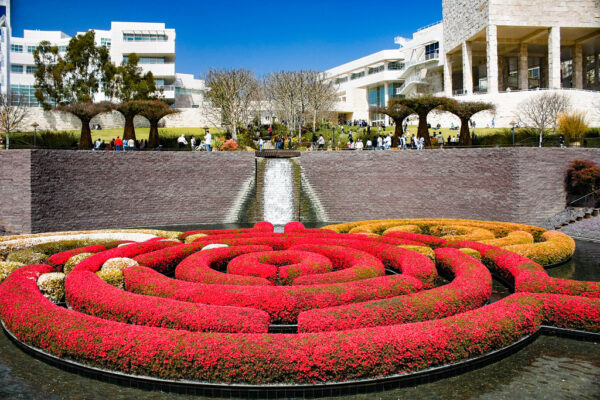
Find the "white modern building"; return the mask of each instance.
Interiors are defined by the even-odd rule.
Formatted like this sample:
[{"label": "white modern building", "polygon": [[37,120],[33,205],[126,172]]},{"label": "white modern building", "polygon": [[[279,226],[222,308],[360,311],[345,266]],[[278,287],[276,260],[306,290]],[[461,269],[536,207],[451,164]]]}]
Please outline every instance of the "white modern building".
[{"label": "white modern building", "polygon": [[[106,46],[110,51],[110,60],[118,66],[126,60],[130,54],[135,53],[140,57],[139,65],[144,72],[151,72],[166,101],[182,108],[193,107],[201,103],[204,89],[204,82],[188,74],[177,74],[175,67],[176,53],[175,46],[176,34],[175,30],[166,28],[164,23],[112,22],[109,30],[94,29],[97,46]],[[3,7],[3,14],[0,21],[2,39],[0,47],[1,56],[0,71],[0,90],[4,93],[11,93],[18,96],[28,106],[35,107],[40,106],[34,95],[35,72],[36,68],[32,54],[41,41],[47,41],[59,48],[59,52],[65,52],[72,37],[60,31],[24,30],[23,37],[12,37],[10,26],[10,0],[0,0],[0,7]]]},{"label": "white modern building", "polygon": [[[596,0],[443,0],[443,21],[417,31],[412,39],[396,38],[399,49],[381,51],[328,70],[327,74],[339,84],[339,102],[336,108],[340,121],[365,120],[372,124],[390,122],[383,116],[369,111],[371,107],[385,105],[391,97],[424,94],[443,95],[465,100],[494,102],[497,107],[496,116],[485,115],[488,125],[493,117],[498,126],[509,126],[519,105],[541,90],[559,90],[570,97],[573,108],[588,112],[589,123],[596,126],[600,125],[600,114],[596,109],[600,103],[600,3]],[[432,115],[432,119],[442,120],[442,124],[459,123],[448,116]]]}]

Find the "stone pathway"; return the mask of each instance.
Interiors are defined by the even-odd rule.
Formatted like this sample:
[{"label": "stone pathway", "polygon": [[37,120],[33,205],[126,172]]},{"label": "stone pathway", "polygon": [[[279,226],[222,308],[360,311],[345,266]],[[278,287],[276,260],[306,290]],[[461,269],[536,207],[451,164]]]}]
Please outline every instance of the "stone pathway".
[{"label": "stone pathway", "polygon": [[578,238],[594,240],[600,241],[600,217],[592,217],[592,218],[581,220],[564,227],[559,231],[572,236]]}]

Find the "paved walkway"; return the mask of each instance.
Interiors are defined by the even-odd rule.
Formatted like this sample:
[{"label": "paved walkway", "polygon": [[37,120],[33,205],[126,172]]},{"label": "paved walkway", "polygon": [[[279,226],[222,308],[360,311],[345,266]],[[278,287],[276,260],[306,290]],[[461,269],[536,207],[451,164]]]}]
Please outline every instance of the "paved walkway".
[{"label": "paved walkway", "polygon": [[574,237],[593,240],[600,241],[600,217],[594,217],[592,218],[586,219],[571,224],[560,229],[559,231]]}]

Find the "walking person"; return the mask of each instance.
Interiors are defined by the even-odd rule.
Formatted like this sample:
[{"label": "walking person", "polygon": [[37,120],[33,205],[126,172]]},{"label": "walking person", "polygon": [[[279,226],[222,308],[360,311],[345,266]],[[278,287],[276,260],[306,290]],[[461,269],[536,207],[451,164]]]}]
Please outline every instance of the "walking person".
[{"label": "walking person", "polygon": [[259,151],[262,152],[263,150],[263,146],[264,142],[262,138],[263,137],[259,137],[258,141]]},{"label": "walking person", "polygon": [[318,139],[318,150],[324,150],[325,140],[322,133]]},{"label": "walking person", "polygon": [[123,143],[122,139],[118,136],[117,137],[114,141],[115,152],[116,151],[122,151],[123,147]]},{"label": "walking person", "polygon": [[204,142],[206,149],[207,152],[211,152],[212,150],[212,136],[209,130],[206,130],[204,141]]}]

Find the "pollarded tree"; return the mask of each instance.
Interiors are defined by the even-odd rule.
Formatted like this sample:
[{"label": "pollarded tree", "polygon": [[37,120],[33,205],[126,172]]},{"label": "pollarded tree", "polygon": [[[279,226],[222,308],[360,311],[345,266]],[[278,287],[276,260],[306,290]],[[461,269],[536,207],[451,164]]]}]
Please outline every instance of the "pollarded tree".
[{"label": "pollarded tree", "polygon": [[392,145],[392,147],[398,147],[400,137],[402,133],[402,125],[405,119],[409,116],[415,113],[415,111],[405,106],[399,102],[400,98],[393,98],[388,101],[388,107],[377,107],[372,109],[373,112],[386,115],[390,117],[394,122],[395,126],[395,130]]},{"label": "pollarded tree", "polygon": [[81,137],[79,145],[80,150],[88,147],[82,147],[83,138],[89,137],[91,143],[91,136],[90,121],[96,116],[102,113],[112,111],[113,107],[113,104],[109,102],[91,103],[93,102],[81,102],[77,103],[74,103],[55,106],[56,110],[72,114],[80,120],[82,124],[81,131]]},{"label": "pollarded tree", "polygon": [[150,129],[148,143],[148,148],[156,148],[159,144],[159,138],[158,125],[161,119],[165,116],[179,112],[179,110],[171,108],[168,104],[160,100],[139,100],[135,102],[142,108],[138,115],[144,116],[150,123]]},{"label": "pollarded tree", "polygon": [[452,100],[446,97],[426,96],[419,97],[401,98],[396,99],[398,104],[402,105],[411,109],[419,116],[419,122],[417,136],[425,138],[425,143],[429,146],[431,144],[427,122],[427,116],[431,111],[452,101]]},{"label": "pollarded tree", "polygon": [[[37,67],[35,78],[36,98],[46,110],[60,107],[63,111],[70,112],[69,109],[77,110],[77,114],[73,114],[82,121],[81,135],[79,145],[79,149],[90,149],[92,145],[88,116],[93,114],[95,115],[107,111],[106,104],[94,104],[94,96],[100,92],[100,88],[112,88],[111,64],[108,49],[104,46],[98,48],[95,44],[95,35],[93,30],[84,34],[73,37],[70,41],[65,55],[60,54],[57,46],[52,46],[48,41],[42,41],[34,52],[34,60]],[[79,110],[87,110],[80,114]],[[72,104],[72,108],[65,107]],[[85,119],[80,119],[82,114]]]},{"label": "pollarded tree", "polygon": [[226,70],[212,69],[208,72],[206,81],[207,91],[205,97],[210,103],[212,107],[219,111],[222,125],[230,130],[232,135],[233,139],[237,141],[237,133],[238,127],[246,125],[250,120],[253,106],[260,98],[260,87],[257,79],[253,72],[243,69],[234,69]]},{"label": "pollarded tree", "polygon": [[114,75],[112,92],[110,97],[120,100],[120,104],[115,107],[115,110],[121,113],[125,119],[125,123],[123,136],[123,140],[136,139],[134,121],[135,116],[139,114],[143,107],[137,100],[149,100],[158,96],[156,84],[152,72],[143,73],[142,69],[138,66],[139,58],[135,53],[128,55],[127,61],[118,67],[114,67],[112,72]]},{"label": "pollarded tree", "polygon": [[474,115],[482,111],[491,111],[495,110],[495,105],[491,103],[479,102],[464,102],[452,100],[446,103],[442,108],[442,109],[455,115],[460,119],[461,123],[459,142],[460,145],[472,145],[472,138],[469,132],[469,122]]}]

